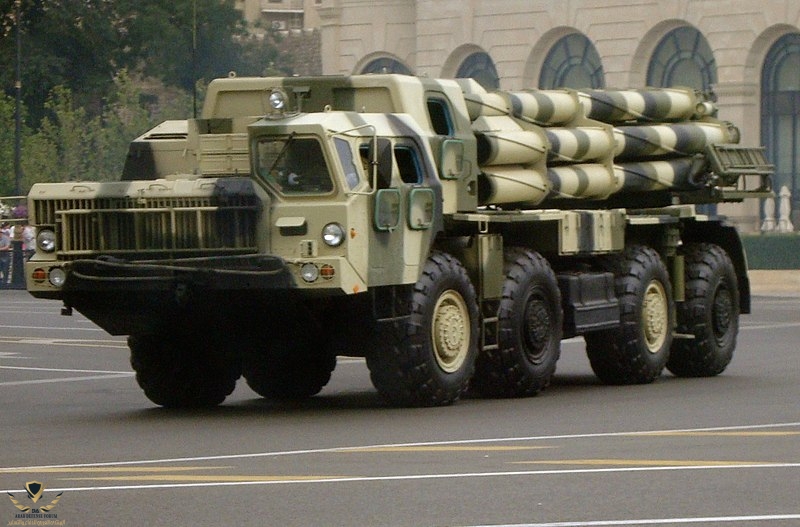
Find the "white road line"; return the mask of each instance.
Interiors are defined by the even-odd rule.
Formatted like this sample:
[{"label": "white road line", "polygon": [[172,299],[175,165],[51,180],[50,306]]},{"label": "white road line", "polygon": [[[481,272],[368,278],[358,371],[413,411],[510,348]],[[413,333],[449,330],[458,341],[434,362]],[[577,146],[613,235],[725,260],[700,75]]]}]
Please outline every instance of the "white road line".
[{"label": "white road line", "polygon": [[128,372],[97,370],[64,369],[48,368],[6,366],[0,366],[0,370],[15,370],[66,373],[83,373],[98,374],[89,376],[69,377],[16,381],[0,382],[0,387],[5,386],[17,386],[39,384],[47,384],[65,382],[73,382],[93,380],[103,380],[129,377],[135,375],[133,372]]},{"label": "white road line", "polygon": [[740,327],[740,330],[753,330],[774,329],[791,328],[796,327],[800,327],[800,321],[795,323],[777,323],[754,325],[745,325]]},{"label": "white road line", "polygon": [[649,519],[634,520],[586,521],[518,524],[471,526],[469,527],[593,527],[616,526],[659,525],[682,524],[732,523],[774,521],[784,521],[800,519],[800,514],[777,514],[773,515],[737,516],[710,517]]},{"label": "white road line", "polygon": [[[800,468],[800,463],[777,463],[770,464],[713,465],[650,467],[628,467],[622,468],[510,471],[459,473],[426,474],[317,478],[313,479],[300,478],[296,479],[206,482],[196,483],[179,483],[78,487],[48,488],[50,492],[115,491],[190,488],[207,487],[254,486],[273,485],[341,483],[357,483],[391,481],[409,481],[503,477],[514,477],[560,475],[654,472],[741,469],[769,469]],[[1,490],[4,493],[24,492],[20,489]]]},{"label": "white road line", "polygon": [[0,387],[7,386],[17,386],[39,384],[48,384],[66,382],[72,382],[96,380],[103,380],[129,377],[135,374],[133,373],[125,373],[123,374],[104,375],[92,376],[57,378],[20,381],[0,382]]},{"label": "white road line", "polygon": [[172,458],[103,462],[79,464],[43,465],[24,467],[0,467],[0,473],[11,471],[34,471],[39,469],[97,467],[122,466],[169,463],[190,463],[204,461],[215,461],[301,455],[344,452],[368,449],[408,447],[457,445],[492,443],[549,441],[571,439],[590,439],[595,438],[657,435],[693,432],[706,432],[737,431],[800,427],[800,422],[747,425],[685,429],[674,429],[645,431],[615,432],[537,436],[474,439],[422,442],[417,442],[337,447],[284,451]]},{"label": "white road line", "polygon": [[75,327],[64,327],[42,326],[4,325],[0,325],[0,329],[21,329],[44,330],[71,331],[84,331],[101,332],[105,332],[104,330],[98,327],[77,328]]},{"label": "white road line", "polygon": [[62,373],[66,372],[73,373],[82,373],[105,374],[132,375],[132,373],[120,371],[96,370],[74,369],[44,368],[38,367],[1,366],[0,366],[0,369],[35,371],[57,372]]}]

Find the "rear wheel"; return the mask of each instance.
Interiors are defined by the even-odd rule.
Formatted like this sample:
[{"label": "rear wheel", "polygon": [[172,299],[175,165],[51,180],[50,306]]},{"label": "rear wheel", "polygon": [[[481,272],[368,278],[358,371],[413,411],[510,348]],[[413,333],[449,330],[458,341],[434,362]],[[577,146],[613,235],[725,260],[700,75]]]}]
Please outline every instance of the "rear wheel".
[{"label": "rear wheel", "polygon": [[464,393],[472,376],[477,352],[477,329],[478,311],[475,291],[463,266],[449,254],[436,252],[426,261],[421,277],[415,285],[410,300],[410,313],[402,322],[380,323],[374,346],[366,355],[372,381],[377,390],[392,404],[403,406],[439,406],[452,403]]},{"label": "rear wheel", "polygon": [[501,300],[498,309],[498,348],[483,351],[478,357],[473,385],[478,392],[484,395],[498,397],[518,397],[534,395],[549,385],[560,354],[560,342],[562,334],[562,313],[560,292],[555,275],[547,261],[536,253],[523,249],[511,249],[506,257],[505,274]]},{"label": "rear wheel", "polygon": [[658,253],[652,248],[644,246],[632,246],[627,248],[621,257],[609,260],[609,270],[615,273],[615,287],[621,310],[621,323],[618,328],[586,334],[587,352],[593,372],[604,382],[610,384],[642,384],[652,382],[661,374],[668,360],[672,340],[674,309],[668,272]]},{"label": "rear wheel", "polygon": [[734,352],[738,330],[739,308],[738,284],[733,264],[727,254],[721,247],[711,244],[692,244],[687,247],[685,255],[686,300],[677,307],[678,332],[694,335],[693,339],[678,339],[674,342],[667,368],[675,375],[691,377],[713,376],[722,372],[730,362]]},{"label": "rear wheel", "polygon": [[166,334],[130,335],[128,342],[131,353],[131,364],[136,373],[136,380],[148,398],[157,405],[174,408],[208,407],[220,404],[234,390],[236,382],[241,374],[241,363],[233,354],[229,354],[223,347],[214,345],[214,335]]}]

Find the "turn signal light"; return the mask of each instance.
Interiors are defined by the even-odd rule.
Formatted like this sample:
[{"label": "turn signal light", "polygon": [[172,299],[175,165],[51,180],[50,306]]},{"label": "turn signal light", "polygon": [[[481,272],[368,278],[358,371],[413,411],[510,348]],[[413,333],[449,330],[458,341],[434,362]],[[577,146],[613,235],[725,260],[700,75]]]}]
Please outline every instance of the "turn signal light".
[{"label": "turn signal light", "polygon": [[31,277],[34,281],[38,282],[42,282],[46,280],[47,278],[47,274],[45,270],[41,268],[36,268],[32,273]]}]

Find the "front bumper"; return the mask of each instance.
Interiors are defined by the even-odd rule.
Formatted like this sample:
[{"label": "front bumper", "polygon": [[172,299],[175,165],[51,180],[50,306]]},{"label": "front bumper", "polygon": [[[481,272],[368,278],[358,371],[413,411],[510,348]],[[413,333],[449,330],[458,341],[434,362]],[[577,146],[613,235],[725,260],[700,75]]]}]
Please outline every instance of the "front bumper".
[{"label": "front bumper", "polygon": [[36,297],[63,300],[66,309],[74,308],[112,335],[121,335],[150,333],[178,321],[186,321],[187,316],[202,318],[203,323],[212,323],[233,315],[231,306],[245,306],[248,302],[264,304],[297,287],[284,261],[280,257],[260,255],[247,255],[206,258],[193,258],[164,261],[131,262],[110,258],[76,260],[61,265],[67,276],[62,287],[57,288],[48,283],[36,284],[32,272],[37,269],[51,270],[39,262],[28,262],[28,290]]},{"label": "front bumper", "polygon": [[181,259],[166,262],[150,261],[131,262],[114,259],[87,259],[70,262],[67,266],[67,277],[62,290],[67,296],[72,292],[95,292],[113,290],[175,290],[177,285],[190,285],[210,290],[265,289],[288,289],[294,287],[294,282],[283,260],[279,257],[262,255],[237,256]]}]

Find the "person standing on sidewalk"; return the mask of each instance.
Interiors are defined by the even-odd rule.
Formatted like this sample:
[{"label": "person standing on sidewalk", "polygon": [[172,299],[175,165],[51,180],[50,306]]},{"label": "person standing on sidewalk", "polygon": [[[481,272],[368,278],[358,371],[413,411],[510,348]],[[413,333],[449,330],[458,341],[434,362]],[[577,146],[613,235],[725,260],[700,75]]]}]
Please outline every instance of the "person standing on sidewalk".
[{"label": "person standing on sidewalk", "polygon": [[0,288],[6,288],[9,281],[9,277],[12,247],[11,242],[10,225],[7,223],[3,223],[0,227]]}]

